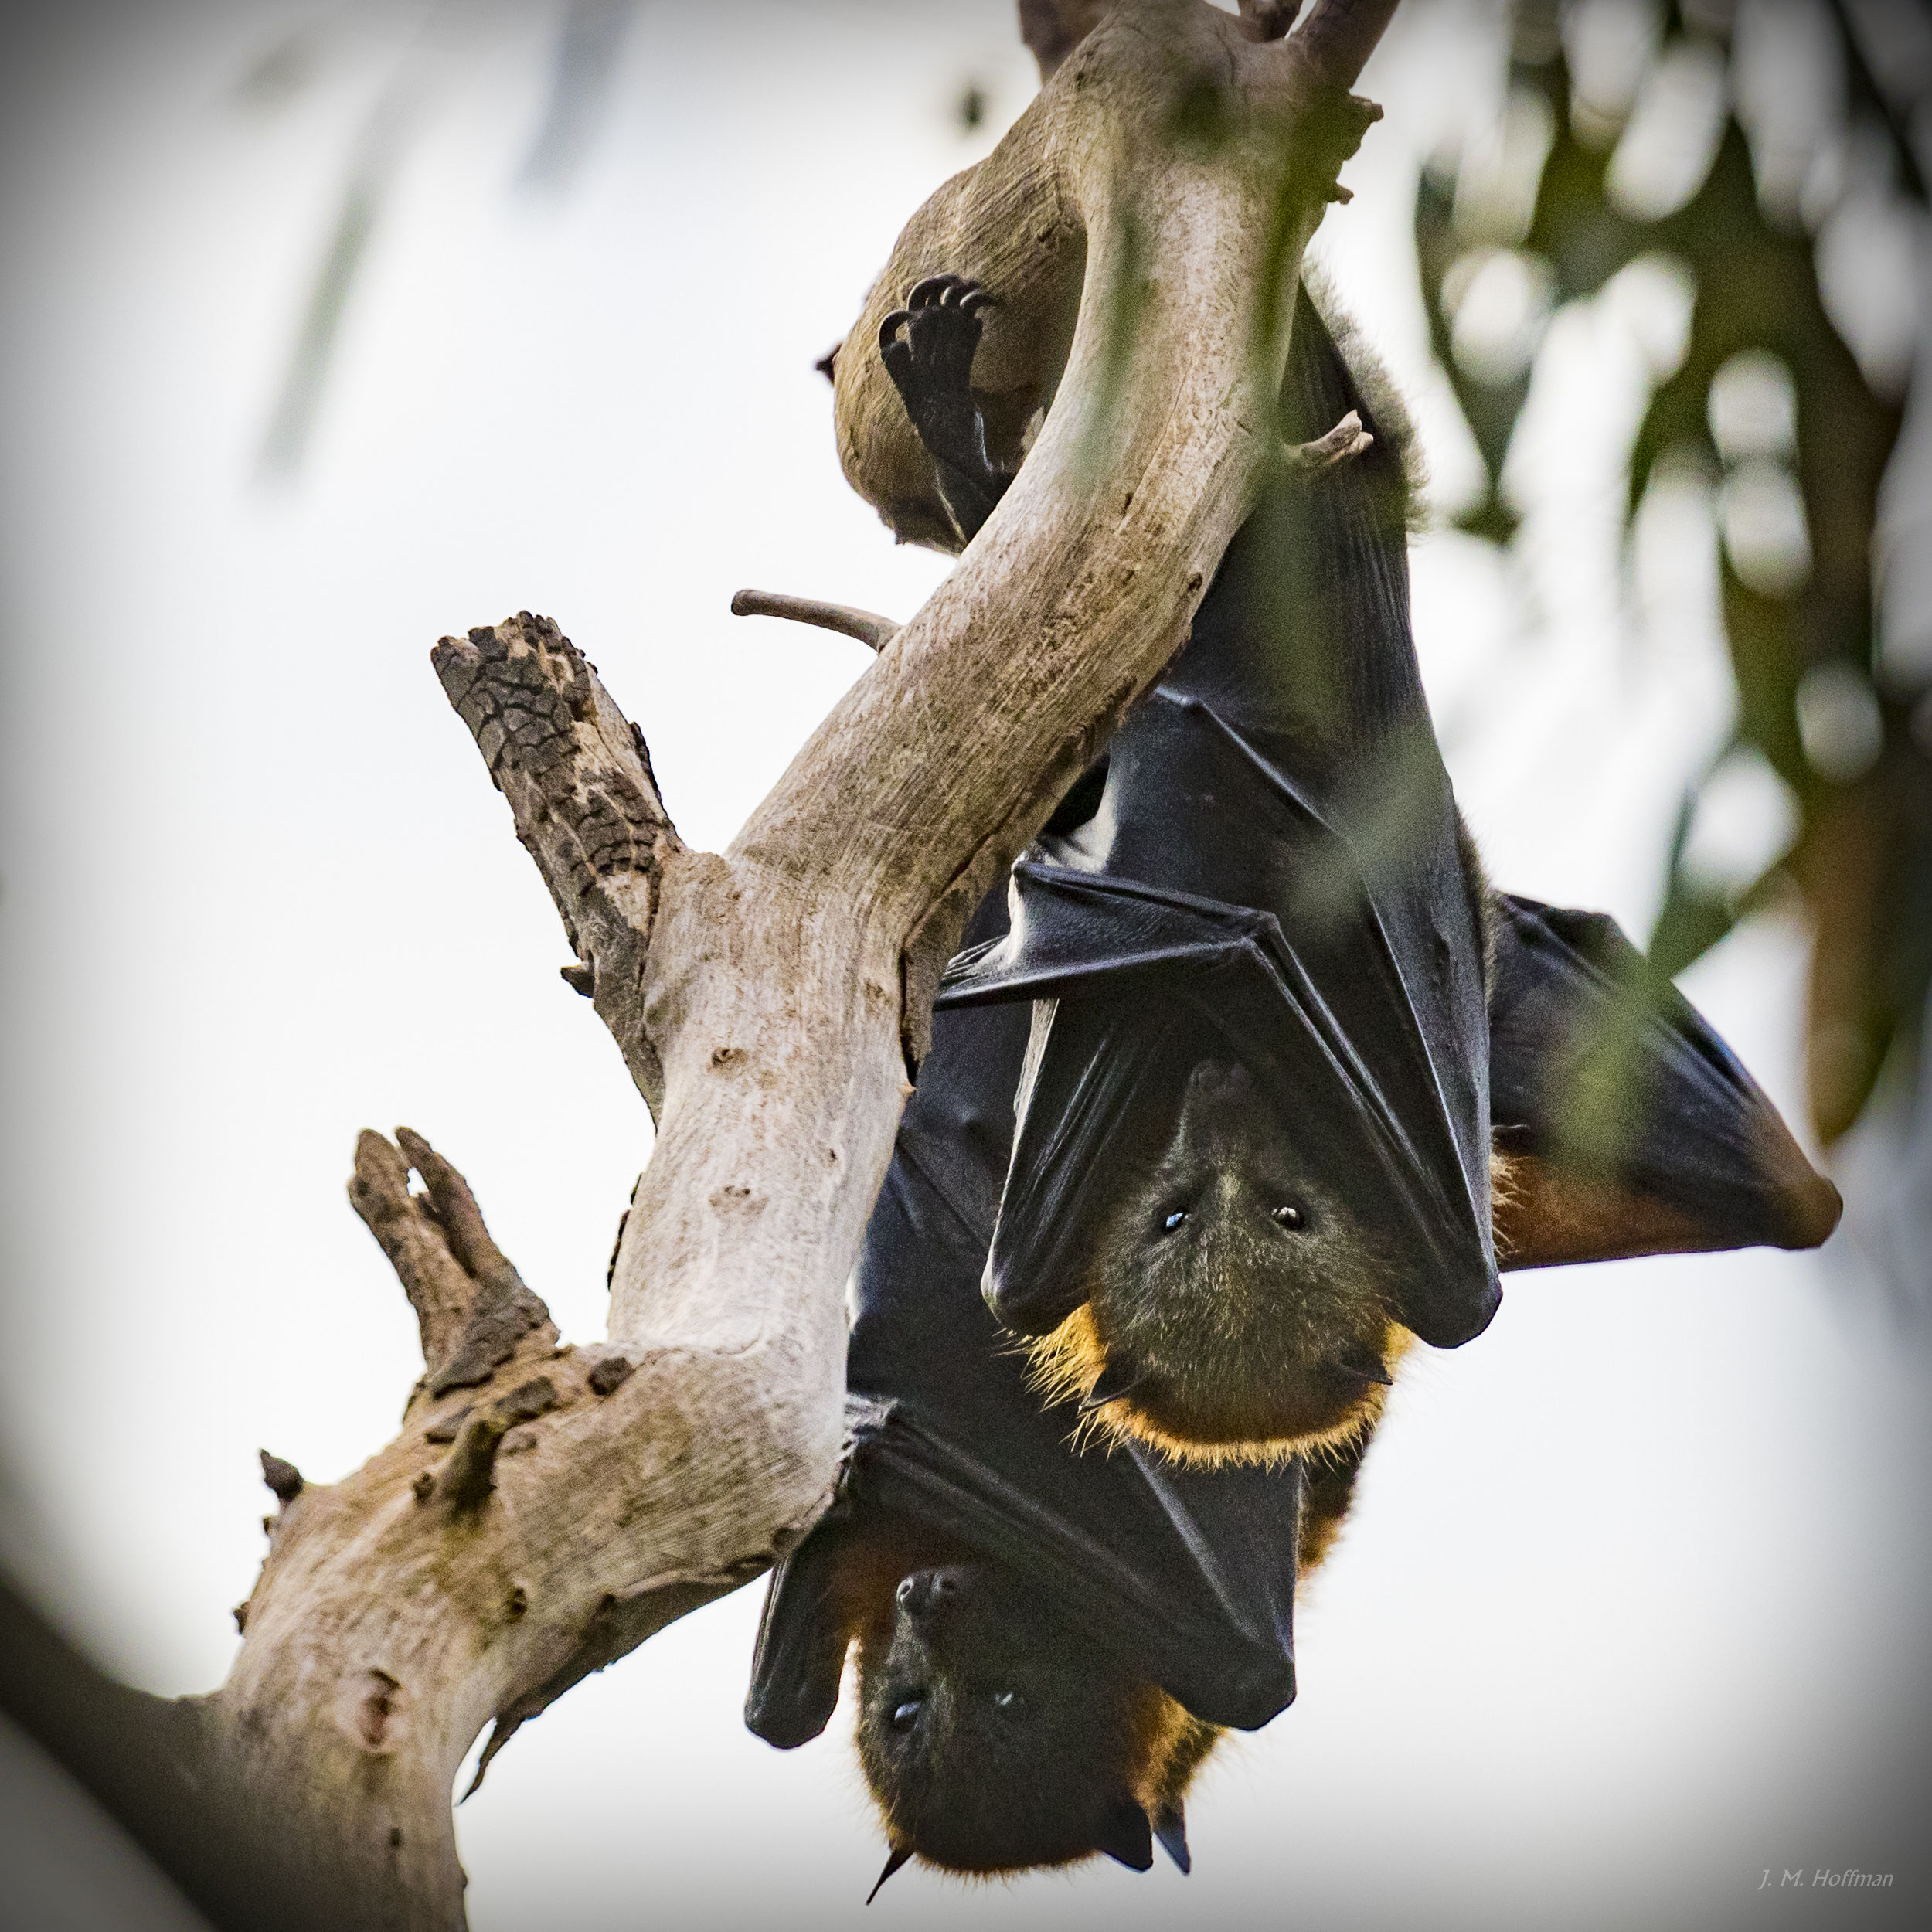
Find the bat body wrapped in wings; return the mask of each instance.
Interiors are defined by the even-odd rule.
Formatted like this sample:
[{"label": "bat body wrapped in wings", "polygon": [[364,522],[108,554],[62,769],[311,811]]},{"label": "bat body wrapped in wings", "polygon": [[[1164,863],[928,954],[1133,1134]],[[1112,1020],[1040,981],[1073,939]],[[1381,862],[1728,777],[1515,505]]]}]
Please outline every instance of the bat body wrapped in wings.
[{"label": "bat body wrapped in wings", "polygon": [[[1261,1458],[1346,1439],[1375,1415],[1393,1363],[1412,1339],[1454,1347],[1481,1331],[1497,1307],[1485,971],[1496,915],[1437,748],[1409,626],[1405,420],[1365,356],[1351,362],[1305,288],[1298,297],[1281,400],[1284,457],[1223,560],[1185,646],[1012,875],[1011,930],[953,962],[940,1005],[1030,1000],[1033,1024],[984,1287],[1002,1325],[1032,1339],[1042,1386],[1097,1403],[1105,1425],[1187,1459]],[[954,339],[981,327],[971,284],[935,277],[888,328],[887,361],[922,436],[932,427],[937,488],[951,511],[996,502],[1002,482],[957,428],[969,361]],[[1765,1196],[1783,1203],[1740,1237],[1808,1244],[1829,1231],[1838,1200],[1764,1105],[1757,1151]],[[1630,1119],[1608,1051],[1596,1056],[1601,1126]],[[1648,1245],[1718,1245],[1668,1214],[1651,1217]],[[1594,1202],[1594,1249],[1541,1258],[1583,1258],[1630,1233]],[[1555,1209],[1536,1150],[1503,1148],[1531,1162],[1520,1189]],[[1587,1127],[1562,1138],[1574,1155],[1604,1133]],[[920,352],[921,332],[947,338],[948,353]]]},{"label": "bat body wrapped in wings", "polygon": [[1026,999],[1034,1014],[1012,1149],[987,1264],[985,1291],[1002,1324],[1032,1339],[1043,1386],[1097,1402],[1107,1426],[1186,1458],[1266,1458],[1346,1438],[1375,1415],[1393,1362],[1412,1335],[1451,1347],[1481,1332],[1499,1298],[1491,1232],[1484,894],[1435,742],[1409,630],[1405,429],[1393,400],[1359,379],[1306,291],[1298,294],[1281,405],[1284,454],[1347,423],[1359,431],[1327,464],[1281,462],[1224,556],[1183,648],[1113,738],[1082,822],[1043,835],[1013,872],[1010,932],[955,961],[942,984],[941,1006]]}]

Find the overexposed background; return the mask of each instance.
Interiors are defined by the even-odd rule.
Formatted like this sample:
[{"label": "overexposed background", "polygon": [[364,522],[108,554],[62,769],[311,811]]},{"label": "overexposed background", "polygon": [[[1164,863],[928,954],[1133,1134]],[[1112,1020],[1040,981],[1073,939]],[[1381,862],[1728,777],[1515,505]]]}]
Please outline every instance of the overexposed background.
[{"label": "overexposed background", "polygon": [[[605,1260],[650,1124],[599,1022],[556,976],[568,953],[553,911],[426,658],[435,637],[525,607],[556,615],[647,733],[667,801],[688,841],[722,845],[867,656],[849,641],[727,614],[746,583],[909,615],[947,566],[892,542],[838,475],[818,356],[843,332],[903,220],[936,183],[986,150],[1034,89],[1009,0],[644,0],[594,61],[574,145],[544,141],[559,6],[95,0],[8,23],[0,71],[1,644],[0,1079],[7,1110],[0,1207],[0,1559],[113,1669],[168,1693],[219,1682],[260,1553],[258,1445],[328,1481],[388,1440],[418,1362],[403,1298],[342,1193],[358,1128],[415,1125],[466,1171],[503,1246],[575,1340],[601,1333]],[[1195,1876],[1094,1869],[973,1889],[908,1870],[871,1910],[880,1922],[1489,1927],[1904,1924],[1923,1910],[1929,1696],[1928,1360],[1849,1231],[1817,1257],[1752,1253],[1515,1277],[1486,1336],[1405,1376],[1345,1541],[1304,1603],[1297,1706],[1216,1758],[1191,1810]],[[1622,551],[1623,448],[1684,325],[1681,288],[1637,270],[1550,329],[1511,469],[1529,520],[1516,564],[1445,529],[1415,549],[1417,641],[1458,787],[1500,883],[1649,927],[1680,787],[1726,739],[1731,717],[1707,497],[1663,485]],[[817,1744],[774,1753],[740,1722],[760,1589],[678,1624],[524,1730],[458,1819],[476,1928],[852,1923],[882,1856],[840,1715]],[[1363,87],[1386,104],[1315,250],[1415,401],[1443,507],[1470,488],[1475,457],[1428,352],[1409,237],[1417,168],[1495,94],[1495,20],[1478,0],[1407,0]],[[1740,929],[1685,983],[1795,1121],[1804,934],[1777,916]],[[357,168],[374,213],[299,461],[264,460],[309,292]],[[50,1832],[61,1801],[15,1737],[0,1740],[28,1789],[3,1864]],[[1776,797],[1750,797],[1702,835],[1721,865],[1775,838]],[[1868,1248],[1900,1247],[1878,1186],[1855,1202]],[[1889,1893],[1819,1892],[1812,1871],[1893,1872]],[[1925,535],[1922,498],[1898,492],[1900,541]]]}]

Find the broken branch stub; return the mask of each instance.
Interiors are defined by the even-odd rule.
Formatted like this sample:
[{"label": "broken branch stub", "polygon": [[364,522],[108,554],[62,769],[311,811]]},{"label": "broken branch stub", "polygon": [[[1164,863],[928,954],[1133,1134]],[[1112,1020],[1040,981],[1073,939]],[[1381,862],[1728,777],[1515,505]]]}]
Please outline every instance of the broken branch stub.
[{"label": "broken branch stub", "polygon": [[1291,31],[1301,10],[1301,0],[1239,0],[1239,13],[1243,30],[1249,39],[1262,42],[1277,39]]},{"label": "broken branch stub", "polygon": [[1043,81],[1047,80],[1110,9],[1114,0],[1017,0],[1022,39],[1036,60]]},{"label": "broken branch stub", "polygon": [[407,1159],[399,1149],[373,1131],[365,1130],[358,1140],[349,1192],[351,1204],[375,1237],[397,1276],[417,1317],[425,1367],[440,1366],[468,1316],[476,1285],[451,1253],[444,1233],[426,1207],[409,1192]]},{"label": "broken branch stub", "polygon": [[[1117,3],[1117,0],[1017,0],[1022,39],[1036,58],[1043,81],[1049,79],[1079,43]],[[1301,0],[1237,0],[1242,29],[1249,39],[1259,41],[1277,39],[1289,32],[1301,10]],[[831,357],[827,357],[824,372],[829,375]]]},{"label": "broken branch stub", "polygon": [[655,1116],[662,1103],[662,1072],[641,1023],[641,981],[665,869],[684,849],[661,800],[644,741],[613,704],[592,666],[550,621],[523,612],[496,628],[474,628],[465,638],[444,638],[431,658],[448,698],[474,736],[494,781],[511,804],[518,832],[548,885],[574,950],[592,977],[592,998]]}]

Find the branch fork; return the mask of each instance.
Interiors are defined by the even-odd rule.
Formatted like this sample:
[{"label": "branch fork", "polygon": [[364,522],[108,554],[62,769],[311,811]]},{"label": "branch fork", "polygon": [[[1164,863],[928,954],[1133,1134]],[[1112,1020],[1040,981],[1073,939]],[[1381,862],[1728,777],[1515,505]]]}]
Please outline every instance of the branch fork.
[{"label": "branch fork", "polygon": [[[528,612],[437,643],[432,662],[554,900],[587,991],[658,1124],[655,1145],[613,1256],[608,1338],[573,1349],[490,1235],[463,1177],[417,1134],[362,1136],[349,1192],[417,1313],[424,1365],[396,1441],[336,1485],[264,1461],[282,1509],[230,1682],[195,1709],[210,1775],[291,1876],[291,1923],[452,1932],[462,1921],[449,1794],[468,1745],[494,1719],[484,1761],[557,1696],[685,1611],[747,1581],[804,1534],[832,1494],[842,1433],[843,1291],[926,1041],[931,993],[968,915],[1184,638],[1206,585],[1281,447],[1271,426],[1302,250],[1373,109],[1346,94],[1393,0],[1320,0],[1292,36],[1291,5],[1245,5],[1240,22],[1197,0],[1123,0],[1072,46],[1007,138],[914,216],[833,366],[838,447],[848,477],[902,536],[949,545],[953,527],[876,348],[880,321],[924,274],[966,274],[997,294],[972,373],[1004,464],[1026,464],[955,570],[906,624],[807,600],[742,593],[735,607],[838,628],[879,653],[723,854],[690,850],[665,811],[643,739],[556,624]],[[1365,447],[1348,423],[1289,459],[1316,474]]]}]

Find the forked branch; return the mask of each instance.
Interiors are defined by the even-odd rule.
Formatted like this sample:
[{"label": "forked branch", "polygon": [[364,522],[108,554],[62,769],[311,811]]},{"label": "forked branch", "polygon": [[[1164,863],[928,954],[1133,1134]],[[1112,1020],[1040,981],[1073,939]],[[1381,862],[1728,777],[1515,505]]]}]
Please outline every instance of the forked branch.
[{"label": "forked branch", "polygon": [[[397,1441],[341,1483],[287,1488],[230,1682],[197,1709],[211,1764],[264,1830],[277,1830],[324,1922],[450,1932],[462,1919],[448,1797],[464,1752],[493,1717],[492,1749],[561,1692],[684,1611],[755,1575],[815,1519],[836,1471],[842,1418],[844,1287],[924,1043],[933,985],[968,912],[1173,651],[1277,444],[1274,413],[1301,252],[1373,110],[1346,94],[1393,0],[1320,0],[1299,32],[1275,38],[1291,8],[1249,5],[1241,22],[1199,0],[1123,0],[1077,43],[1000,146],[915,215],[835,362],[836,428],[846,474],[903,536],[945,544],[953,526],[876,349],[879,321],[923,274],[968,274],[997,294],[972,375],[1015,481],[954,572],[905,627],[844,611],[835,624],[883,648],[723,855],[687,850],[666,815],[641,738],[556,626],[528,613],[437,645],[434,665],[557,904],[587,988],[658,1121],[657,1140],[614,1257],[608,1342],[560,1349],[546,1312],[489,1236],[462,1179],[417,1136],[363,1137],[352,1193],[417,1309],[427,1365]],[[767,598],[762,607],[825,622],[828,607]]]}]

